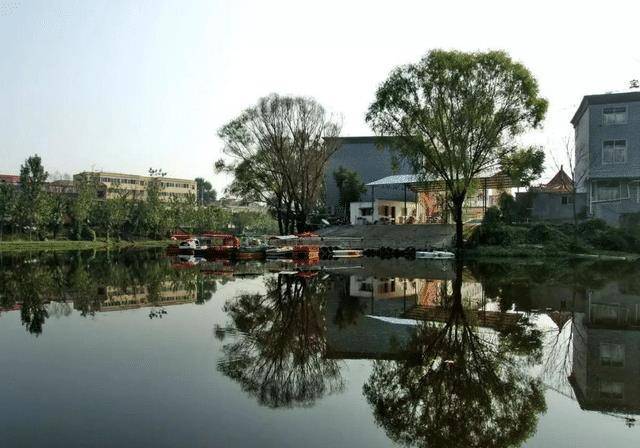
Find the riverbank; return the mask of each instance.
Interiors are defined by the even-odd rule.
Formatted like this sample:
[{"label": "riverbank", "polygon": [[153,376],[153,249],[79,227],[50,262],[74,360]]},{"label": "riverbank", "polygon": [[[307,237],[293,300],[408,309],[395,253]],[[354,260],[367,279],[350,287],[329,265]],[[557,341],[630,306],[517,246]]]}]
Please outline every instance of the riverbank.
[{"label": "riverbank", "polygon": [[592,250],[588,252],[573,252],[565,250],[560,250],[554,247],[538,245],[523,245],[512,247],[490,246],[478,246],[472,249],[466,249],[464,255],[466,259],[477,260],[503,258],[504,259],[524,258],[531,259],[544,259],[548,258],[574,260],[600,260],[623,261],[638,261],[640,258],[640,254],[618,251],[614,251]]},{"label": "riverbank", "polygon": [[61,251],[84,250],[116,250],[138,248],[166,247],[173,242],[170,240],[123,240],[118,241],[114,239],[107,241],[103,239],[98,239],[93,241],[55,240],[40,241],[18,240],[0,241],[0,252],[42,251]]}]

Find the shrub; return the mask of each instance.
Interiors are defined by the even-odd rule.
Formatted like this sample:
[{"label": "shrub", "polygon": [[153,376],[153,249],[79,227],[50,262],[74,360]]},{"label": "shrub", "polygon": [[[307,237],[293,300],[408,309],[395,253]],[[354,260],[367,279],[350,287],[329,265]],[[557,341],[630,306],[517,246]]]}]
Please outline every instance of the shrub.
[{"label": "shrub", "polygon": [[489,245],[506,247],[522,243],[525,241],[526,229],[518,227],[506,226],[501,224],[493,225],[483,224],[475,228],[468,241],[469,247],[474,247],[480,245]]},{"label": "shrub", "polygon": [[541,223],[531,226],[527,233],[527,242],[534,244],[543,244],[547,245],[551,244],[557,248],[567,248],[569,244],[569,239],[566,234],[562,232],[557,228],[547,224]]},{"label": "shrub", "polygon": [[501,224],[502,220],[502,215],[500,209],[494,206],[488,208],[485,212],[482,223],[483,226],[496,226]]}]

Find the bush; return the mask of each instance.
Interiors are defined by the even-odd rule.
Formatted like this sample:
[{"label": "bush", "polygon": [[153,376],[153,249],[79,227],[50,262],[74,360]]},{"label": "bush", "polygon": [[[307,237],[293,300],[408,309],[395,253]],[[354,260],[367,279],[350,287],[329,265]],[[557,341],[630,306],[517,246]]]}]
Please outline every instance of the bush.
[{"label": "bush", "polygon": [[96,239],[96,234],[94,230],[86,226],[83,230],[82,235],[83,239],[89,241],[95,241]]},{"label": "bush", "polygon": [[566,249],[569,245],[570,242],[568,236],[557,228],[547,224],[541,223],[531,226],[527,233],[527,242],[534,244],[539,244],[552,245],[556,248]]},{"label": "bush", "polygon": [[497,207],[493,206],[487,209],[483,218],[482,225],[485,226],[496,226],[501,224],[502,220],[502,215],[500,210]]},{"label": "bush", "polygon": [[502,224],[493,225],[485,224],[483,224],[475,228],[468,241],[470,247],[481,245],[503,246],[504,247],[516,245],[525,242],[526,229],[520,227],[506,226]]}]

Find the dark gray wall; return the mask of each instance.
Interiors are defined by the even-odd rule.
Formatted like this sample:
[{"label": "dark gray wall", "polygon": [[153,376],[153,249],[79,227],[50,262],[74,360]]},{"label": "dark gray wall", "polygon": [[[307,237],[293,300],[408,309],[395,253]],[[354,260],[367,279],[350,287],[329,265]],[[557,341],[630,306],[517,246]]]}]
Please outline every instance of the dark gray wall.
[{"label": "dark gray wall", "polygon": [[[569,199],[571,195],[558,193],[536,192],[533,197],[531,215],[531,220],[552,221],[569,221],[573,220],[573,213],[574,209],[572,203],[563,204],[562,201],[563,196]],[[577,193],[575,198],[576,202],[576,213],[581,214],[587,208],[587,195],[584,193]]]},{"label": "dark gray wall", "polygon": [[[399,160],[398,170],[394,172],[392,164],[392,153],[386,144],[381,148],[377,145],[382,141],[375,137],[346,137],[340,138],[341,146],[329,161],[325,174],[325,199],[327,208],[331,211],[338,206],[339,194],[332,174],[341,166],[354,171],[358,173],[365,184],[393,174],[412,174],[413,171],[407,162]],[[404,200],[404,191],[402,186],[395,187],[376,187],[374,193],[375,199]],[[361,201],[367,201],[371,199],[371,189],[367,186],[367,192],[361,196]],[[407,199],[414,202],[416,196],[408,190]]]}]

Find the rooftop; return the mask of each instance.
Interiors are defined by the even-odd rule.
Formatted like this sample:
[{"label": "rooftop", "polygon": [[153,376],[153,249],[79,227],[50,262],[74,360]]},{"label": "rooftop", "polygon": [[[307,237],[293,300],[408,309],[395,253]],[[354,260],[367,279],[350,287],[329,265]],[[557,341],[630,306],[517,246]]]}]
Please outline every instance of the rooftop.
[{"label": "rooftop", "polygon": [[640,101],[640,91],[631,91],[629,92],[609,93],[584,96],[579,107],[570,122],[575,126],[589,105],[624,103]]}]

